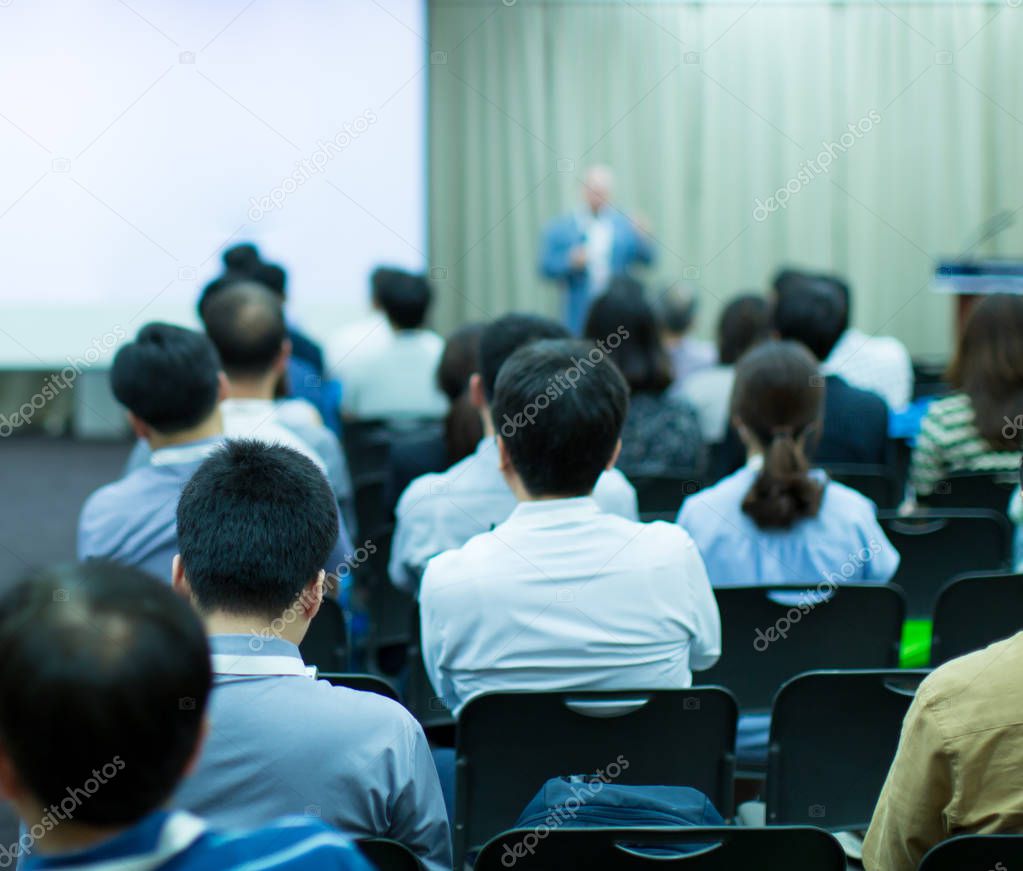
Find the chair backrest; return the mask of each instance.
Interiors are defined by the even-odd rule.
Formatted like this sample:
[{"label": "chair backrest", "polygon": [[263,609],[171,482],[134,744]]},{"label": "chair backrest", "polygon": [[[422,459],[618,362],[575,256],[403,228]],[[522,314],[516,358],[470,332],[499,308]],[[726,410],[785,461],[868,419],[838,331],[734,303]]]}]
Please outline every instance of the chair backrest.
[{"label": "chair backrest", "polygon": [[903,517],[892,511],[879,511],[879,520],[888,538],[901,555],[901,564],[892,582],[902,588],[907,597],[907,617],[926,619],[931,615],[937,593],[950,578],[967,572],[982,571],[1003,571],[1007,566],[1010,554],[1012,530],[1005,514],[985,509],[931,509],[927,508]]},{"label": "chair backrest", "polygon": [[987,473],[969,472],[953,473],[937,483],[933,491],[924,500],[928,506],[940,508],[979,508],[992,510],[1003,514],[1007,512],[1010,500],[1019,485],[1019,473],[1015,471],[1000,473]]},{"label": "chair backrest", "polygon": [[366,607],[368,623],[367,643],[367,659],[373,670],[394,675],[405,666],[407,648],[411,640],[410,628],[415,607],[415,598],[391,584],[388,571],[393,533],[393,524],[379,527],[367,539],[373,546],[364,563],[356,568],[355,577]]},{"label": "chair backrest", "polygon": [[871,670],[867,671],[816,671],[798,676],[780,688],[772,710],[766,790],[766,818],[768,825],[813,825],[832,830],[867,829],[896,749],[904,717],[920,681],[929,673],[924,670]]},{"label": "chair backrest", "polygon": [[636,491],[639,511],[641,515],[656,515],[661,518],[669,514],[674,521],[681,506],[686,498],[701,489],[702,485],[699,473],[694,470],[677,472],[670,475],[630,475],[629,479]]},{"label": "chair backrest", "polygon": [[360,536],[374,537],[382,526],[393,525],[393,518],[389,516],[384,504],[384,496],[387,485],[387,477],[383,472],[370,475],[359,475],[353,483],[353,496],[354,508]]},{"label": "chair backrest", "polygon": [[424,867],[418,857],[407,847],[399,842],[384,838],[369,838],[357,840],[357,845],[360,851],[378,871],[420,871]]},{"label": "chair backrest", "polygon": [[684,690],[639,690],[632,692],[491,693],[472,698],[459,714],[456,737],[456,804],[453,836],[456,868],[468,852],[514,824],[526,805],[549,778],[565,775],[597,773],[615,763],[621,774],[615,782],[638,785],[677,785],[693,787],[707,795],[726,819],[731,816],[737,707],[733,695],[718,686]]},{"label": "chair backrest", "polygon": [[860,464],[831,464],[824,467],[830,478],[859,492],[873,501],[880,508],[895,508],[901,501],[901,495],[897,490],[897,480],[892,467],[882,465]]},{"label": "chair backrest", "polygon": [[324,597],[319,611],[310,623],[307,633],[300,645],[300,651],[306,664],[316,666],[318,670],[328,672],[343,672],[347,670],[349,661],[348,638],[346,619],[340,604],[333,597]]},{"label": "chair backrest", "polygon": [[1004,574],[970,573],[955,578],[943,587],[939,593],[934,609],[931,654],[932,667],[1010,636],[1023,629],[1023,574]]},{"label": "chair backrest", "polygon": [[781,685],[799,673],[817,669],[884,668],[896,667],[905,608],[902,592],[892,586],[853,584],[819,588],[828,590],[823,601],[817,595],[818,588],[795,585],[725,587],[715,589],[722,625],[722,656],[712,669],[695,675],[696,682],[727,686],[744,710],[768,709]]},{"label": "chair backrest", "polygon": [[[520,871],[549,871],[553,869],[614,869],[618,871],[652,871],[668,867],[685,871],[732,871],[736,869],[783,868],[787,871],[844,871],[846,864],[845,854],[834,836],[813,827],[744,828],[740,827],[697,828],[573,828],[569,826],[548,831],[521,829],[504,832],[489,842],[476,860],[475,871],[505,871],[513,866]],[[675,857],[668,857],[651,851],[680,846],[692,851]]]},{"label": "chair backrest", "polygon": [[926,853],[919,866],[919,871],[963,871],[968,868],[980,871],[1005,871],[1023,866],[1023,834],[992,835],[962,835],[940,842]]},{"label": "chair backrest", "polygon": [[318,672],[317,678],[326,680],[333,685],[345,687],[358,691],[374,693],[400,703],[401,699],[397,689],[390,683],[379,676],[363,673],[340,673]]}]

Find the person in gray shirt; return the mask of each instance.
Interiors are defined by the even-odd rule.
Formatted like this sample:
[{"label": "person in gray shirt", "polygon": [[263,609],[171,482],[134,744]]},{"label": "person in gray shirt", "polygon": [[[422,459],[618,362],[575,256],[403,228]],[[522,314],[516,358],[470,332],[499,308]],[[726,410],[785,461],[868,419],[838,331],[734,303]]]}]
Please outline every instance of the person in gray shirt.
[{"label": "person in gray shirt", "polygon": [[201,816],[217,827],[250,826],[293,812],[317,816],[352,837],[387,837],[405,844],[432,871],[451,868],[450,834],[437,772],[422,728],[400,704],[374,694],[338,687],[317,679],[302,661],[298,647],[322,601],[325,576],[321,566],[337,534],[338,520],[329,484],[309,458],[289,448],[252,441],[231,441],[208,456],[183,490],[177,509],[179,554],[174,560],[173,587],[191,600],[206,623],[212,651],[214,686],[209,709],[210,732],[197,766],[174,797],[173,806]]}]

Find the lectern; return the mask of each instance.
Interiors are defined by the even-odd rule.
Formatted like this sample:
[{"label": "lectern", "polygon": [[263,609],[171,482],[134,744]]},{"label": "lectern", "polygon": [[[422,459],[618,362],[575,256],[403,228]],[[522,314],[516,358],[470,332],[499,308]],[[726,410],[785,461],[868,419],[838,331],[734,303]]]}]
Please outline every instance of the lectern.
[{"label": "lectern", "polygon": [[1023,294],[1023,260],[989,259],[985,260],[960,260],[939,262],[936,268],[933,285],[933,291],[955,296],[957,308],[957,329],[961,333],[963,325],[971,307],[980,296],[1003,293]]}]

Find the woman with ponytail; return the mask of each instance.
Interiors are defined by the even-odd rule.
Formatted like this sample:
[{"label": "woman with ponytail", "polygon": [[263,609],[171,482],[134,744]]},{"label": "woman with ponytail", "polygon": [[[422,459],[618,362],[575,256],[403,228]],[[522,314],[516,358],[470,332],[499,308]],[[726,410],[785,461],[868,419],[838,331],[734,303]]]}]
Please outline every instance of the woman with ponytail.
[{"label": "woman with ponytail", "polygon": [[888,582],[898,566],[899,556],[878,525],[874,503],[854,490],[829,480],[822,471],[811,469],[806,453],[821,429],[825,383],[811,354],[799,343],[774,341],[756,347],[738,361],[731,403],[732,420],[746,448],[747,465],[719,483],[686,499],[677,520],[690,534],[701,552],[713,586],[785,583]]}]

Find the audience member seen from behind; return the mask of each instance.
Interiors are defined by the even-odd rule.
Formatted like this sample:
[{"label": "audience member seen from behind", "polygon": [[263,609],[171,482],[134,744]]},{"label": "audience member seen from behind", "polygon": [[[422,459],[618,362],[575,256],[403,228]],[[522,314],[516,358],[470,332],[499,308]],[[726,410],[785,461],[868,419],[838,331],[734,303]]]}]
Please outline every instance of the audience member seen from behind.
[{"label": "audience member seen from behind", "polygon": [[748,352],[737,364],[731,415],[748,453],[746,466],[713,486],[688,497],[680,511],[677,522],[693,536],[714,586],[803,582],[888,582],[894,574],[900,559],[877,522],[875,504],[857,492],[810,468],[809,448],[819,428],[826,390],[830,389],[819,376],[816,362],[806,349],[794,342],[766,342]]},{"label": "audience member seen from behind", "polygon": [[999,294],[982,298],[972,309],[959,339],[947,376],[954,391],[952,395],[933,401],[924,417],[911,460],[910,481],[918,496],[926,500],[941,480],[955,472],[1006,473],[1016,469],[1020,460],[1020,438],[1023,433],[1023,297]]},{"label": "audience member seen from behind", "polygon": [[122,346],[114,357],[109,379],[114,397],[126,410],[133,433],[147,446],[147,456],[121,479],[97,489],[85,502],[79,517],[76,552],[80,560],[103,558],[140,568],[170,583],[172,559],[177,551],[175,508],[180,492],[199,465],[221,440],[223,429],[219,403],[227,394],[227,383],[212,343],[205,335],[166,323],[144,324],[134,340]]},{"label": "audience member seen from behind", "polygon": [[393,438],[389,454],[389,497],[386,504],[392,508],[400,495],[412,480],[424,474],[443,471],[472,453],[484,435],[479,413],[470,396],[470,379],[479,368],[479,343],[485,324],[470,323],[454,331],[448,338],[436,372],[438,384],[449,400],[449,409],[441,427],[436,430]]},{"label": "audience member seen from behind", "polygon": [[[503,421],[493,419],[491,408],[498,373],[507,359],[518,349],[538,340],[569,337],[568,329],[556,322],[536,315],[509,314],[487,325],[480,339],[479,370],[470,381],[470,398],[480,417],[484,435],[474,452],[442,473],[424,475],[414,480],[403,493],[396,510],[396,525],[389,567],[390,578],[397,587],[410,591],[416,591],[423,569],[431,558],[444,551],[460,547],[477,534],[488,531],[508,518],[516,506],[516,497],[500,471],[499,455],[495,436]],[[600,474],[592,496],[604,511],[634,520],[638,518],[636,491],[619,470],[613,469]]]},{"label": "audience member seen from behind", "polygon": [[731,398],[735,375],[735,365],[746,351],[770,337],[771,328],[771,312],[768,303],[761,295],[745,294],[734,298],[723,309],[718,325],[718,364],[693,373],[681,386],[681,394],[696,410],[703,437],[707,443],[714,444],[723,441],[728,430]]},{"label": "audience member seen from behind", "polygon": [[180,552],[174,566],[174,587],[192,601],[206,624],[213,653],[214,688],[210,705],[211,730],[197,766],[175,797],[175,804],[224,827],[315,809],[323,820],[355,837],[390,837],[408,846],[433,871],[451,867],[447,819],[435,768],[421,727],[401,705],[375,694],[336,687],[310,676],[298,648],[323,601],[325,576],[321,568],[336,537],[338,524],[333,498],[325,478],[307,458],[287,448],[250,441],[230,442],[207,459],[184,489],[177,510]]},{"label": "audience member seen from behind", "polygon": [[675,387],[679,388],[694,374],[713,366],[719,360],[714,344],[693,335],[698,305],[695,292],[688,292],[680,286],[674,285],[666,290],[657,301],[656,309],[661,327],[662,341],[671,359]]},{"label": "audience member seen from behind", "polygon": [[[875,393],[853,387],[838,374],[826,374],[823,424],[818,442],[811,456],[820,465],[852,463],[882,465],[888,463],[888,408],[884,400]],[[832,283],[823,278],[794,283],[779,294],[774,309],[774,328],[781,339],[801,342],[820,362],[827,359],[848,325],[844,300]]]},{"label": "audience member seen from behind", "polygon": [[922,682],[904,719],[900,741],[863,844],[863,864],[868,871],[914,871],[929,848],[952,836],[966,834],[1018,834],[1023,816],[1023,721],[1023,694],[1018,677],[1023,666],[1023,631],[1011,637],[940,666]]},{"label": "audience member seen from behind", "polygon": [[200,752],[211,680],[209,652],[202,626],[188,605],[161,583],[137,569],[111,563],[95,562],[37,573],[9,590],[0,600],[0,680],[4,701],[0,716],[0,793],[14,806],[24,825],[16,851],[22,869],[146,869],[281,868],[366,869],[370,867],[346,838],[307,816],[267,823],[265,829],[218,832],[190,813],[164,811],[165,804]]},{"label": "audience member seen from behind", "polygon": [[[493,401],[493,417],[501,422],[497,441],[500,469],[520,504],[502,524],[431,560],[423,577],[420,597],[423,660],[435,691],[456,716],[466,702],[482,692],[683,688],[692,684],[692,670],[710,668],[720,655],[720,625],[716,603],[700,556],[690,537],[676,526],[662,522],[643,524],[604,512],[591,495],[601,475],[615,466],[628,406],[628,386],[618,369],[591,344],[569,340],[542,341],[519,349],[501,368]],[[535,397],[573,382],[533,416]]]},{"label": "audience member seen from behind", "polygon": [[385,313],[389,330],[383,334],[386,340],[373,349],[360,352],[345,366],[342,385],[342,411],[346,417],[366,419],[441,418],[447,412],[448,400],[438,386],[434,376],[445,345],[441,337],[424,326],[428,310],[432,301],[432,291],[425,276],[389,269],[378,269],[373,276],[374,305]]},{"label": "audience member seen from behind", "polygon": [[673,379],[670,359],[662,344],[659,326],[653,310],[644,298],[641,286],[634,288],[632,279],[616,279],[608,292],[595,300],[588,315],[585,334],[619,368],[630,388],[630,404],[622,435],[622,449],[617,466],[628,476],[655,476],[699,471],[704,463],[704,448],[695,411],[686,401],[668,391]]}]

